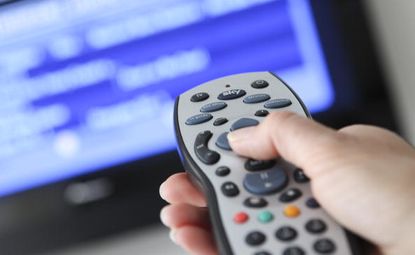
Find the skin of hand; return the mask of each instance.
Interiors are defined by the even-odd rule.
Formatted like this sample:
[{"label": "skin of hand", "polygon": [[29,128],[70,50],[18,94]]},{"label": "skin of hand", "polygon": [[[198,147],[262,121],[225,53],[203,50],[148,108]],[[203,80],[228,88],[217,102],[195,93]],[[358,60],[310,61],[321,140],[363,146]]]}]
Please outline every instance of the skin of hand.
[{"label": "skin of hand", "polygon": [[[229,142],[235,153],[244,156],[257,159],[272,159],[280,156],[304,170],[311,180],[312,192],[324,209],[342,225],[371,242],[377,249],[377,253],[386,255],[405,254],[415,254],[415,150],[409,144],[392,132],[377,127],[361,125],[352,125],[336,131],[313,121],[289,112],[271,113],[260,125],[231,132],[228,136]],[[161,210],[161,221],[171,229],[171,239],[191,254],[206,255],[217,254],[211,231],[204,195],[194,187],[184,172],[170,177],[160,186],[160,196],[171,204]]]}]

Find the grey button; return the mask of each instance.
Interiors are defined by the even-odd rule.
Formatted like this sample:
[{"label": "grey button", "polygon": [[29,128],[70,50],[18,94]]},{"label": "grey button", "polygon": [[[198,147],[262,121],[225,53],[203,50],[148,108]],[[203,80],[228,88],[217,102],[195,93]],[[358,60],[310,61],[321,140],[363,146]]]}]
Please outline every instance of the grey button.
[{"label": "grey button", "polygon": [[244,103],[249,104],[253,104],[262,102],[266,101],[270,99],[270,96],[267,94],[253,94],[255,95],[250,95],[244,98],[243,101]]},{"label": "grey button", "polygon": [[286,107],[291,105],[292,104],[291,100],[287,99],[274,99],[265,103],[264,106],[265,108],[274,109]]},{"label": "grey button", "polygon": [[229,100],[238,98],[243,96],[246,95],[246,91],[245,91],[241,89],[230,89],[232,90],[225,91],[220,94],[219,93],[218,99],[221,100]]},{"label": "grey button", "polygon": [[229,151],[233,149],[230,146],[227,138],[228,132],[224,132],[226,133],[222,133],[217,139],[215,144],[220,148],[225,150],[229,150]]},{"label": "grey button", "polygon": [[185,123],[188,125],[195,125],[203,123],[208,121],[214,117],[210,114],[204,113],[202,114],[200,114],[192,116],[187,119]]},{"label": "grey button", "polygon": [[254,119],[246,118],[242,118],[237,121],[233,123],[230,129],[231,131],[235,131],[235,130],[247,127],[254,126],[255,126],[259,124],[259,121],[258,121]]},{"label": "grey button", "polygon": [[258,195],[263,195],[272,194],[280,191],[286,187],[288,183],[288,178],[284,170],[278,168],[278,169],[254,173],[250,173],[246,175],[243,182],[245,189],[251,193]]},{"label": "grey button", "polygon": [[205,105],[201,107],[200,111],[203,112],[213,112],[218,111],[228,106],[227,105],[227,104],[223,102],[214,102]]}]

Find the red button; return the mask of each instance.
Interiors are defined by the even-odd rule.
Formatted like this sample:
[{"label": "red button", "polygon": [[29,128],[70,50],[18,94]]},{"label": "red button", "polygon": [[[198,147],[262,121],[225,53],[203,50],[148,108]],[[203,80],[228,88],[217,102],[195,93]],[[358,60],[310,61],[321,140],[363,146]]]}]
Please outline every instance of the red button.
[{"label": "red button", "polygon": [[249,218],[248,214],[247,214],[243,212],[238,212],[240,213],[235,214],[233,220],[234,218],[234,222],[240,224],[245,223]]}]

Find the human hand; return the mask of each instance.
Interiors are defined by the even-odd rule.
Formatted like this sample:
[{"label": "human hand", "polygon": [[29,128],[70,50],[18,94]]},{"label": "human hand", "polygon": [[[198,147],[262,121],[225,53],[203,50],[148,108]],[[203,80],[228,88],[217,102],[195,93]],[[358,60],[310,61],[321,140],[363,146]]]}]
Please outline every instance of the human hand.
[{"label": "human hand", "polygon": [[[231,133],[228,138],[234,152],[247,157],[259,159],[271,159],[280,156],[301,168],[310,177],[313,194],[325,210],[342,225],[373,243],[382,254],[415,254],[415,246],[411,244],[415,239],[415,203],[413,199],[415,192],[415,150],[398,136],[381,128],[359,125],[350,126],[336,131],[294,114],[286,112],[272,113],[257,127],[244,128]],[[172,175],[160,188],[160,195],[171,204],[161,211],[161,220],[172,229],[173,239],[191,254],[217,254],[212,237],[204,197],[189,181],[185,173]]]}]

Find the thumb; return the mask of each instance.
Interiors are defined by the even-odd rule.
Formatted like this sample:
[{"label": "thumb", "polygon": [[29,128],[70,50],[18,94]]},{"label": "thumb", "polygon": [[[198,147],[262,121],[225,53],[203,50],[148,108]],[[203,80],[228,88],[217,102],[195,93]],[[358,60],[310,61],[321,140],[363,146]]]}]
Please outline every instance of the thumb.
[{"label": "thumb", "polygon": [[231,132],[227,137],[232,148],[237,154],[248,157],[258,159],[271,159],[280,156],[306,171],[306,174],[313,178],[314,173],[309,173],[306,166],[308,166],[317,160],[321,160],[328,150],[335,151],[341,147],[340,134],[333,130],[314,121],[290,112],[272,112],[259,126],[241,129]]}]

